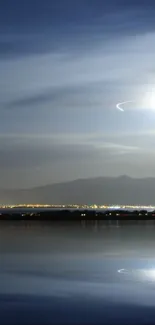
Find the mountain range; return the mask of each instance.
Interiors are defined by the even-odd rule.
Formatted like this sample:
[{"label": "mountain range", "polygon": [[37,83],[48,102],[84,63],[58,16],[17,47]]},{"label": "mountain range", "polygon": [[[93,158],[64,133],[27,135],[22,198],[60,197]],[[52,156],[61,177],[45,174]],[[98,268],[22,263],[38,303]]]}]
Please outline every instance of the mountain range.
[{"label": "mountain range", "polygon": [[143,178],[139,179],[133,178],[124,175],[119,177],[101,177],[85,179],[78,179],[74,181],[67,182],[61,183],[55,183],[55,184],[27,189],[12,190],[0,189],[0,203],[4,204],[51,204],[116,204],[137,205],[135,204],[148,205],[155,205],[155,178]]}]

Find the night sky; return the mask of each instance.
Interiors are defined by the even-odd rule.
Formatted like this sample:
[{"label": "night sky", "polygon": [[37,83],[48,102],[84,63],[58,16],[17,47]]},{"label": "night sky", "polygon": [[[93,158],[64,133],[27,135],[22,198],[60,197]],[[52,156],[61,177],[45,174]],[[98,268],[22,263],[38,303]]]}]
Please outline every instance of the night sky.
[{"label": "night sky", "polygon": [[[122,0],[75,0],[1,0],[0,15],[0,178],[1,182],[0,187],[15,188],[21,188],[48,184],[82,178],[101,176],[118,176],[123,173],[133,177],[155,176],[155,145],[155,39],[155,1]],[[117,109],[115,104],[125,101],[134,101],[123,106],[124,112]]]}]

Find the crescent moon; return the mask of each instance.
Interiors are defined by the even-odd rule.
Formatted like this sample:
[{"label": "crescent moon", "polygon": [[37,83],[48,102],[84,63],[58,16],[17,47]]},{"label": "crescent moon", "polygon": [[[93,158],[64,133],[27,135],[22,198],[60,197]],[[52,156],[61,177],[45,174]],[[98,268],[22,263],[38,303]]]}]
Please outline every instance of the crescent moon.
[{"label": "crescent moon", "polygon": [[129,103],[134,102],[132,101],[123,101],[125,102],[121,102],[116,105],[116,108],[121,111],[124,112],[124,110],[121,106],[126,104]]},{"label": "crescent moon", "polygon": [[118,273],[126,273],[128,271],[125,269],[120,269],[119,268]]}]

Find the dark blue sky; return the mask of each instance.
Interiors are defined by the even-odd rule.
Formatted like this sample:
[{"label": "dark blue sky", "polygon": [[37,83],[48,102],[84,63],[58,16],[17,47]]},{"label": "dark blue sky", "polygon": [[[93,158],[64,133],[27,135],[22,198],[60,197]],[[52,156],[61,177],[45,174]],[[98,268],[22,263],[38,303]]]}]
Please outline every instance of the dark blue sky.
[{"label": "dark blue sky", "polygon": [[[0,14],[0,122],[0,154],[2,158],[0,164],[1,187],[26,187],[43,184],[70,180],[75,178],[127,174],[134,177],[155,176],[154,155],[155,85],[155,62],[154,58],[155,48],[155,1],[87,0],[74,1],[69,0],[23,1],[2,0]],[[124,105],[124,113],[116,109],[116,103],[129,100],[134,102]]]}]

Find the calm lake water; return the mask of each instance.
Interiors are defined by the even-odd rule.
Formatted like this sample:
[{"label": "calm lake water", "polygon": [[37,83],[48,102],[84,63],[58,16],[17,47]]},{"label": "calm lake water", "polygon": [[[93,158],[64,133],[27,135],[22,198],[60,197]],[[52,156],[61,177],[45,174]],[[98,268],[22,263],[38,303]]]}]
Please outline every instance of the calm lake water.
[{"label": "calm lake water", "polygon": [[135,225],[127,221],[125,226],[115,225],[109,225],[103,221],[99,226],[95,224],[84,225],[58,224],[47,224],[3,222],[0,223],[0,324],[64,324],[102,324],[127,324],[131,323],[146,324],[153,324],[155,313],[155,227],[151,221],[144,224]]}]

